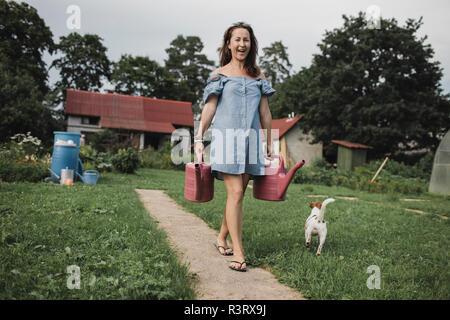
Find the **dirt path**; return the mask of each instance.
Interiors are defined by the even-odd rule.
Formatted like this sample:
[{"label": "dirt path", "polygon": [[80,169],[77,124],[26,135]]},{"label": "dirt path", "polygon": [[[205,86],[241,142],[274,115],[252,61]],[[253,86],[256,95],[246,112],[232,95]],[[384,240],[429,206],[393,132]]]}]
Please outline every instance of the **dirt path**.
[{"label": "dirt path", "polygon": [[211,300],[221,299],[226,300],[294,300],[304,299],[298,291],[280,284],[270,272],[260,268],[247,267],[248,272],[237,272],[228,268],[231,257],[221,256],[214,246],[218,233],[212,229],[200,218],[186,211],[160,190],[146,190],[136,189],[143,204],[153,218],[159,222],[159,228],[165,231],[171,245],[176,251],[182,262],[189,265],[191,272],[197,274],[199,280],[196,286],[196,299]]}]

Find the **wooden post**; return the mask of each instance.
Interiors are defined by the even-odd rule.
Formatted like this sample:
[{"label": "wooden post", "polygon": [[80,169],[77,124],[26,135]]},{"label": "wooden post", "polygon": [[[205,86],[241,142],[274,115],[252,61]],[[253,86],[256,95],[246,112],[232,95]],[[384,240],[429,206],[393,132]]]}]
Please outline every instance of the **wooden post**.
[{"label": "wooden post", "polygon": [[384,161],[381,165],[372,179],[371,182],[374,182],[376,178],[386,163],[388,159],[388,157],[386,157]]}]

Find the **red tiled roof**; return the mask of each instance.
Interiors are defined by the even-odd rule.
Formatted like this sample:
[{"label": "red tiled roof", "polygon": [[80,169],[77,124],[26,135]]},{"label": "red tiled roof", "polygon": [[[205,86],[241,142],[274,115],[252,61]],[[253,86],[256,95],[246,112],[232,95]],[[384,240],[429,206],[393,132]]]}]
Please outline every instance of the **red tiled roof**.
[{"label": "red tiled roof", "polygon": [[357,143],[350,142],[346,141],[338,140],[332,140],[332,142],[337,144],[340,145],[344,146],[348,148],[359,149],[373,149],[373,147]]},{"label": "red tiled roof", "polygon": [[274,119],[272,121],[272,129],[278,129],[279,131],[279,138],[280,138],[285,134],[301,119],[302,115],[298,115],[292,118],[288,118]]},{"label": "red tiled roof", "polygon": [[194,126],[193,114],[190,102],[184,102],[169,100],[154,99],[145,97],[121,95],[117,94],[106,94],[79,90],[67,89],[65,113],[90,116],[99,116],[101,127],[126,129],[144,131],[170,133],[175,129],[173,125]]},{"label": "red tiled roof", "polygon": [[129,129],[141,131],[145,131],[167,133],[172,133],[175,129],[171,123],[167,122],[160,122],[148,121],[137,119],[125,119],[110,117],[101,117],[100,123],[101,127],[109,128],[124,129]]},{"label": "red tiled roof", "polygon": [[[290,130],[302,117],[302,115],[297,115],[296,117],[290,118],[272,119],[272,129],[278,129],[279,131],[279,137],[277,138],[280,138]],[[262,128],[261,125],[260,123],[260,128]]]}]

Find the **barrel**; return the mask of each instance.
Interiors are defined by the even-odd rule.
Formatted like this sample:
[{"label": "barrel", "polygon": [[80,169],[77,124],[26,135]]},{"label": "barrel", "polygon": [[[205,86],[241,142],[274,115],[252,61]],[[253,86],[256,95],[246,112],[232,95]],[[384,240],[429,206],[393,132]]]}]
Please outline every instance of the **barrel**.
[{"label": "barrel", "polygon": [[80,143],[81,133],[70,132],[54,131],[54,144],[56,144],[58,140],[61,141],[67,142],[72,141],[75,145],[76,143],[77,154],[79,153],[79,149]]},{"label": "barrel", "polygon": [[[78,161],[78,154],[77,149],[75,145],[71,146],[61,145],[55,145],[53,150],[51,170],[55,173],[61,178],[61,169],[65,169],[67,168],[75,171],[77,169]],[[58,183],[60,179],[53,174],[52,175],[52,180]]]},{"label": "barrel", "polygon": [[52,180],[56,182],[60,180],[56,175],[61,176],[61,169],[65,169],[67,168],[78,172],[79,163],[78,158],[79,152],[79,148],[81,133],[62,132],[56,131],[54,133],[54,147],[52,155],[52,162],[51,166],[52,174]]}]

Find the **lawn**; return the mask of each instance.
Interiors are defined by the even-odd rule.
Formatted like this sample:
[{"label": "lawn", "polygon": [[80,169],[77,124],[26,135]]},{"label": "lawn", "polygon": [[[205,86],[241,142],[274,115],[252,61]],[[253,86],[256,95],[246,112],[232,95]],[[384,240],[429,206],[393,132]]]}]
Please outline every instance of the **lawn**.
[{"label": "lawn", "polygon": [[[165,233],[157,229],[157,225],[150,217],[140,202],[131,181],[138,180],[139,176],[115,175],[111,174],[115,179],[101,177],[99,185],[84,185],[80,183],[70,186],[40,183],[0,183],[0,299],[195,299],[191,284],[194,275],[189,274],[187,267],[180,264],[174,252],[170,250]],[[78,266],[80,270],[80,289],[68,289],[67,281],[72,288],[76,282],[66,270],[71,266]],[[153,177],[153,172],[146,172],[148,178]]]},{"label": "lawn", "polygon": [[[200,217],[215,230],[220,228],[226,196],[223,182],[216,180],[214,199],[207,203],[192,203],[184,199],[184,171],[141,169],[134,175],[109,173],[102,176],[97,186],[90,186],[77,183],[71,187],[38,183],[0,183],[0,219],[1,225],[0,264],[0,299],[36,299],[193,299],[193,275],[178,261],[168,245],[164,234],[158,230],[139,201],[134,188],[164,189],[175,201]],[[414,197],[422,201],[402,201],[412,196],[373,194],[344,188],[313,185],[290,184],[285,202],[270,202],[253,199],[250,187],[246,192],[243,206],[244,218],[243,239],[247,257],[253,267],[264,267],[273,272],[280,282],[299,290],[307,297],[314,299],[450,299],[449,245],[450,239],[448,220],[443,218],[450,216],[450,197],[423,195]],[[328,236],[320,257],[316,257],[317,239],[313,240],[311,248],[304,247],[304,223],[309,213],[309,202],[324,200],[323,195],[335,197],[336,201],[328,206],[325,218],[328,224]],[[81,270],[81,290],[68,290],[66,267],[77,264]],[[381,289],[369,289],[366,283],[371,274],[366,271],[373,264],[380,268]],[[404,208],[422,210],[422,214],[404,210]],[[342,196],[359,198],[345,201]]]}]

